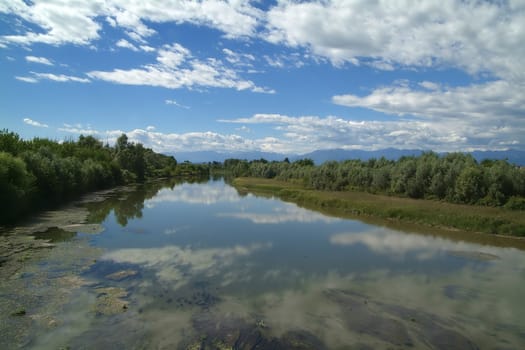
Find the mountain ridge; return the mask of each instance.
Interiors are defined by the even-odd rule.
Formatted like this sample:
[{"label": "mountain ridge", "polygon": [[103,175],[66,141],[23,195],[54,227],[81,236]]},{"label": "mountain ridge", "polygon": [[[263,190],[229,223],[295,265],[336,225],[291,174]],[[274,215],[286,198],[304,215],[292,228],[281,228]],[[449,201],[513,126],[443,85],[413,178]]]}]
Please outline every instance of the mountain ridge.
[{"label": "mountain ridge", "polygon": [[[396,160],[404,156],[417,156],[430,150],[386,148],[372,151],[362,150],[356,150],[332,149],[318,150],[304,154],[286,154],[256,151],[250,152],[228,152],[204,151],[197,151],[170,153],[166,153],[173,156],[180,162],[189,161],[193,163],[223,162],[227,159],[238,159],[255,160],[263,158],[269,161],[281,161],[287,158],[291,161],[307,158],[312,159],[315,164],[321,164],[327,161],[341,161],[351,159],[358,159],[366,161],[373,158],[377,159],[383,157],[390,160]],[[506,160],[514,164],[521,166],[525,166],[525,151],[512,149],[504,151],[481,151],[463,152],[471,155],[479,162],[485,159],[502,160]],[[452,152],[435,152],[442,155]]]}]

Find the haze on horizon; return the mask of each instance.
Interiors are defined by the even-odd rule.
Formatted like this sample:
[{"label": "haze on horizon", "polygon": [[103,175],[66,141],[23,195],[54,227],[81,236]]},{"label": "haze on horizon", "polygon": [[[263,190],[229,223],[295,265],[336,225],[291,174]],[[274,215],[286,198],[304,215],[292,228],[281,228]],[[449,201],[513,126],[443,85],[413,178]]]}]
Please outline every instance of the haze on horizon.
[{"label": "haze on horizon", "polygon": [[173,1],[77,0],[73,8],[58,0],[32,1],[0,0],[0,105],[1,127],[19,133],[23,138],[46,137],[59,140],[91,135],[112,144],[121,133],[155,151],[170,153],[194,151],[254,151],[301,154],[320,149],[356,149],[373,150],[387,148],[455,151],[525,149],[525,0],[497,1],[311,1]]}]

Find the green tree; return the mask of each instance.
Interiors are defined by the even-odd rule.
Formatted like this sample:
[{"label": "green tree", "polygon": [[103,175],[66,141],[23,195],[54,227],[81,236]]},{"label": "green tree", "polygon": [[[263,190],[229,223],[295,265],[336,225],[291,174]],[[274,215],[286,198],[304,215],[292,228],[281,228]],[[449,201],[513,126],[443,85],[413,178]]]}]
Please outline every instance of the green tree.
[{"label": "green tree", "polygon": [[2,200],[0,200],[0,222],[12,222],[22,213],[26,212],[29,208],[30,200],[33,193],[33,186],[34,178],[27,170],[23,160],[6,152],[0,152],[0,192],[2,195]]},{"label": "green tree", "polygon": [[17,133],[10,132],[6,129],[0,130],[0,151],[6,152],[16,156],[21,153],[24,147],[24,144]]},{"label": "green tree", "polygon": [[482,198],[484,190],[483,187],[483,175],[481,171],[478,167],[473,166],[465,167],[458,177],[455,188],[456,197],[459,202],[473,204],[477,202]]}]

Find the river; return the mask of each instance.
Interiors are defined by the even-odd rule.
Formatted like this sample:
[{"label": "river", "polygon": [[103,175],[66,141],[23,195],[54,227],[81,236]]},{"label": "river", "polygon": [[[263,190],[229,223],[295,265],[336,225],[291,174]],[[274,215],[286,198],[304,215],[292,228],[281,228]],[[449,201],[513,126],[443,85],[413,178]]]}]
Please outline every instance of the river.
[{"label": "river", "polygon": [[384,349],[519,349],[525,347],[525,252],[521,240],[492,244],[448,236],[402,231],[352,220],[331,217],[276,199],[240,193],[221,180],[196,183],[156,183],[143,186],[122,188],[89,196],[75,205],[41,215],[26,224],[4,231],[1,236],[4,249],[0,267],[0,347],[36,349],[84,348],[89,349]]}]

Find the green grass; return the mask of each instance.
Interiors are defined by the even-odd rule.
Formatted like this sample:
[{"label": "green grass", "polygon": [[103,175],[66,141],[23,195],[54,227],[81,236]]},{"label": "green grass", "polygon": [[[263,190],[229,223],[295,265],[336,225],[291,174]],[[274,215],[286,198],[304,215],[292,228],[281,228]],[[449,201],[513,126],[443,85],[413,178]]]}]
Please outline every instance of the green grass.
[{"label": "green grass", "polygon": [[358,218],[362,220],[372,222],[378,220],[383,222],[411,224],[428,228],[474,232],[513,236],[525,237],[525,212],[500,208],[454,204],[431,200],[420,200],[365,193],[367,192],[345,191],[338,192],[310,190],[299,184],[259,178],[236,178],[232,184],[241,192],[251,192],[258,195],[275,196],[283,200],[292,202],[309,209],[320,211],[326,214],[341,217]]}]

